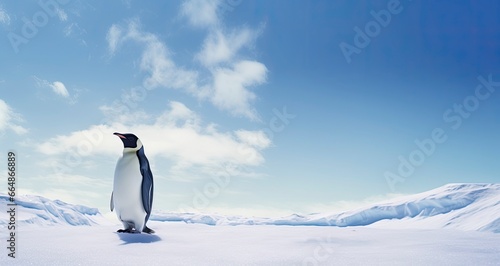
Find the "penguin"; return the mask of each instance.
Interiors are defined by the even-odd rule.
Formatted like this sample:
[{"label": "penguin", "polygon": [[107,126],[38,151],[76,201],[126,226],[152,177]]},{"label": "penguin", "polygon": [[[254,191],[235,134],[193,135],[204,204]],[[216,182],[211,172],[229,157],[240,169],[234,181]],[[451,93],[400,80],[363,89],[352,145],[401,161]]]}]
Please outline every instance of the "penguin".
[{"label": "penguin", "polygon": [[141,141],[136,135],[128,133],[124,134],[115,132],[114,135],[118,136],[124,145],[123,154],[118,160],[116,166],[114,176],[113,190],[111,195],[110,206],[111,211],[116,210],[116,214],[118,218],[123,224],[124,228],[116,231],[120,233],[140,233],[142,232],[150,234],[155,232],[146,226],[152,210],[153,194],[153,175]]}]

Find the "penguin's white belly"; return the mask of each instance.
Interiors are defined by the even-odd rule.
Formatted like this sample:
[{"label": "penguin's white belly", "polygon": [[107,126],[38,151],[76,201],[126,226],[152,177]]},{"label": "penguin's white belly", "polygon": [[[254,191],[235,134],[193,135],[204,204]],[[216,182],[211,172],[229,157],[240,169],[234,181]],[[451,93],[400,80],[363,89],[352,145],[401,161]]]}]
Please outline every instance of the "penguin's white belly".
[{"label": "penguin's white belly", "polygon": [[115,172],[113,188],[113,198],[115,211],[119,219],[124,222],[134,222],[136,230],[142,230],[142,226],[144,225],[146,213],[143,206],[142,199],[141,184],[142,186],[142,174],[141,176],[139,161],[135,153],[126,154],[118,160]]}]

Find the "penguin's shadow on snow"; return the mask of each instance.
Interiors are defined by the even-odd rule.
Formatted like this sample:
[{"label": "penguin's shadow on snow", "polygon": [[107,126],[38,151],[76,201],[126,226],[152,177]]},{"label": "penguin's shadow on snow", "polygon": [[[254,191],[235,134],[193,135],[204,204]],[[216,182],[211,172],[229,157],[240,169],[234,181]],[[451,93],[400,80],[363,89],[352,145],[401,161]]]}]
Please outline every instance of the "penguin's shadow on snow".
[{"label": "penguin's shadow on snow", "polygon": [[123,242],[121,245],[125,245],[133,243],[152,243],[157,242],[162,240],[159,236],[151,234],[127,233],[121,233],[115,232],[118,236]]}]

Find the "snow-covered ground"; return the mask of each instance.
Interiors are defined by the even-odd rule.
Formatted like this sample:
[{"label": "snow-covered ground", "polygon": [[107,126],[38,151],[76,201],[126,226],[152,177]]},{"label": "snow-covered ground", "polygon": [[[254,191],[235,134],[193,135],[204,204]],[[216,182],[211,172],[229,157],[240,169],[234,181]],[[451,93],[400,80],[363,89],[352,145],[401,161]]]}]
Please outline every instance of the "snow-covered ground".
[{"label": "snow-covered ground", "polygon": [[[181,214],[156,212],[148,225],[158,233],[152,235],[140,234],[121,234],[114,232],[121,226],[117,221],[104,218],[97,209],[50,200],[39,196],[21,196],[17,198],[18,223],[16,259],[7,256],[7,218],[5,209],[0,213],[1,241],[5,246],[0,254],[0,265],[500,265],[500,184],[451,184],[431,191],[375,204],[359,209],[341,213],[329,213],[291,216],[278,219],[198,214]],[[8,198],[0,194],[0,205],[5,208]]]},{"label": "snow-covered ground", "polygon": [[470,231],[442,230],[397,230],[356,227],[274,226],[210,226],[202,224],[193,224],[153,222],[149,225],[158,232],[154,235],[135,235],[115,233],[117,226],[76,226],[28,227],[20,229],[18,243],[18,258],[12,259],[6,256],[5,251],[0,258],[0,265],[500,265],[500,234]]}]

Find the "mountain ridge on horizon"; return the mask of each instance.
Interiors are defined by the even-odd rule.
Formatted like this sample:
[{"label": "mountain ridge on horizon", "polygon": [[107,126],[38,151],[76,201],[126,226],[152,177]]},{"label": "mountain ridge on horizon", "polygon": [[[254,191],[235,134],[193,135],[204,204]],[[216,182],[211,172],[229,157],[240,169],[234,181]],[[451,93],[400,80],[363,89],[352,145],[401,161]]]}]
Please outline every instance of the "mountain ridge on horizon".
[{"label": "mountain ridge on horizon", "polygon": [[[364,207],[342,212],[332,213],[325,212],[304,215],[294,214],[276,219],[212,214],[164,212],[158,209],[152,213],[150,220],[160,222],[174,222],[197,223],[212,225],[278,225],[301,226],[336,226],[340,227],[355,226],[366,226],[380,228],[419,228],[434,229],[445,228],[500,233],[500,183],[451,183],[425,192],[402,196],[389,200],[368,204]],[[97,208],[92,208],[81,205],[70,204],[59,200],[51,200],[41,196],[32,195],[16,196],[16,202],[18,206],[18,223],[26,225],[67,225],[78,226],[83,225],[92,226],[112,223],[103,216]],[[0,194],[0,201],[9,202],[9,195]],[[0,226],[5,226],[8,220],[2,216],[0,220]]]}]

